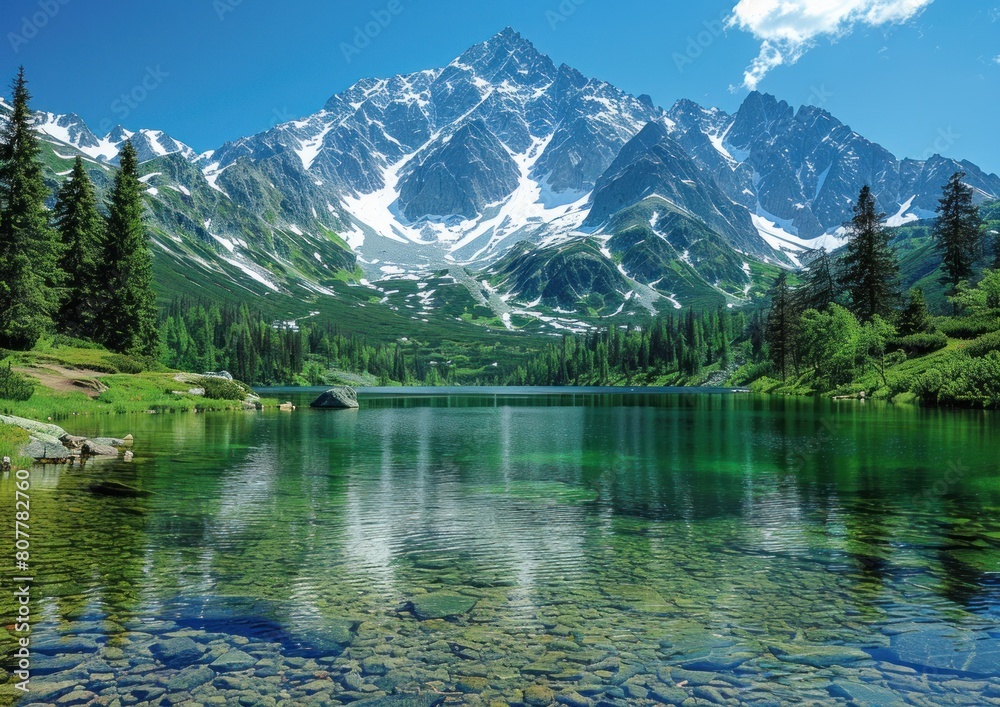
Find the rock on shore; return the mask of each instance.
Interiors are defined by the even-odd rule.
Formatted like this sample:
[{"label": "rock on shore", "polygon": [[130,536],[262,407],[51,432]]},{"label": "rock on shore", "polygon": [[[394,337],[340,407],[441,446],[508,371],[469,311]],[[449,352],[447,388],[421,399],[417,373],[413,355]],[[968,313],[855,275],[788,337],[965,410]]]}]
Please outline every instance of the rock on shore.
[{"label": "rock on shore", "polygon": [[337,387],[326,391],[310,404],[314,408],[331,409],[359,409],[356,391],[350,387]]}]

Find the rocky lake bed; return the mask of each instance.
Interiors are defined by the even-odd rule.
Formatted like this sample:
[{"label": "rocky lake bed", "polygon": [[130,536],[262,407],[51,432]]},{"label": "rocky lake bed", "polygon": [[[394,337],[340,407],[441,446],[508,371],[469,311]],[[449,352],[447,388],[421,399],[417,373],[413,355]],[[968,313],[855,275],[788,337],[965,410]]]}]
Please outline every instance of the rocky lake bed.
[{"label": "rocky lake bed", "polygon": [[[893,430],[900,411],[849,407],[834,438],[816,435],[829,410],[747,396],[682,401],[674,396],[609,407],[567,404],[560,398],[497,404],[490,398],[444,402],[363,399],[357,412],[310,411],[304,394],[289,413],[137,416],[80,423],[87,440],[132,429],[143,453],[127,464],[121,455],[96,466],[51,465],[32,470],[32,556],[36,561],[31,692],[21,696],[5,671],[0,703],[24,705],[648,705],[1000,705],[1000,638],[998,490],[991,452],[992,422],[959,440],[937,412],[894,441],[893,462],[877,470],[850,460],[879,455],[884,439],[866,434],[874,417]],[[963,461],[942,495],[940,471],[952,457]],[[643,433],[639,437],[614,426],[623,417]],[[12,478],[0,478],[0,497],[12,497]],[[11,649],[9,628],[0,630],[0,646]],[[0,596],[0,609],[12,611],[11,597]]]}]

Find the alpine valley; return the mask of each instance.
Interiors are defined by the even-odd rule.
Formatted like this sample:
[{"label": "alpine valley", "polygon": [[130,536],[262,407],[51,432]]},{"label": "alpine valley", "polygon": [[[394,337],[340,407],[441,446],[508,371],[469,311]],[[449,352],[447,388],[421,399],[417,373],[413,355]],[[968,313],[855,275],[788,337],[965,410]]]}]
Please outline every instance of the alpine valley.
[{"label": "alpine valley", "polygon": [[[334,311],[348,327],[388,337],[433,335],[450,340],[481,337],[484,329],[516,335],[586,330],[597,324],[686,307],[740,306],[768,288],[779,268],[794,269],[808,262],[818,248],[836,249],[860,188],[869,183],[893,227],[932,216],[943,185],[954,172],[963,171],[979,202],[1000,198],[1000,177],[951,158],[900,159],[816,106],[794,107],[769,95],[752,92],[734,115],[682,99],[668,110],[548,58],[513,29],[506,29],[442,67],[388,78],[361,80],[310,115],[200,154],[162,131],[117,129],[99,137],[76,115],[37,114],[36,128],[43,135],[46,176],[54,190],[80,154],[100,192],[109,187],[120,146],[129,137],[138,149],[150,216],[157,284],[162,299],[192,293],[191,282],[216,299],[270,303],[274,316],[292,319]],[[929,274],[914,264],[912,280]]]}]

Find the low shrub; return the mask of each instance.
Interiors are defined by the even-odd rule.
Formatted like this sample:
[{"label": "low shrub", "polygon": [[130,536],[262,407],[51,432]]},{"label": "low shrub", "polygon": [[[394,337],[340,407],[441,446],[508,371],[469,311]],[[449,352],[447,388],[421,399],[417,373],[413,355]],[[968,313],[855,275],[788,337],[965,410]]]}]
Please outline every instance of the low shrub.
[{"label": "low shrub", "polygon": [[130,374],[137,374],[147,372],[154,369],[157,364],[152,359],[145,357],[137,357],[120,354],[112,354],[105,357],[106,364],[113,368],[115,373]]},{"label": "low shrub", "polygon": [[15,401],[25,401],[29,399],[34,395],[35,385],[28,377],[13,370],[10,362],[6,367],[0,365],[0,399]]},{"label": "low shrub", "polygon": [[63,347],[92,350],[104,350],[104,347],[99,344],[89,340],[74,337],[63,334],[56,334],[52,336],[51,343],[52,348],[58,348]]},{"label": "low shrub", "polygon": [[944,374],[939,369],[930,369],[919,376],[914,383],[911,390],[918,398],[922,402],[929,405],[937,404],[938,402],[941,390],[945,382]]},{"label": "low shrub", "polygon": [[942,349],[946,347],[948,343],[948,339],[946,335],[940,332],[932,333],[918,333],[896,338],[892,343],[892,347],[906,352],[907,355],[912,357],[925,355]]},{"label": "low shrub", "polygon": [[731,380],[737,385],[745,385],[761,378],[770,372],[772,369],[770,362],[764,361],[759,362],[748,362],[740,366],[734,373]]},{"label": "low shrub", "polygon": [[206,377],[201,380],[201,385],[205,391],[205,399],[236,401],[243,400],[250,391],[240,383],[235,381],[230,381],[222,378]]},{"label": "low shrub", "polygon": [[983,357],[966,360],[959,364],[942,387],[938,400],[941,404],[980,408],[1000,408],[1000,351],[991,351]]},{"label": "low shrub", "polygon": [[755,393],[768,393],[782,386],[782,382],[767,376],[762,376],[752,382],[749,387],[751,391]]},{"label": "low shrub", "polygon": [[988,333],[1000,330],[1000,318],[986,314],[979,314],[970,316],[951,318],[941,318],[936,321],[938,329],[948,337],[960,339],[974,339]]},{"label": "low shrub", "polygon": [[1000,351],[1000,332],[993,332],[984,335],[976,339],[965,348],[965,352],[971,357],[976,358],[980,358],[984,357],[991,352]]}]

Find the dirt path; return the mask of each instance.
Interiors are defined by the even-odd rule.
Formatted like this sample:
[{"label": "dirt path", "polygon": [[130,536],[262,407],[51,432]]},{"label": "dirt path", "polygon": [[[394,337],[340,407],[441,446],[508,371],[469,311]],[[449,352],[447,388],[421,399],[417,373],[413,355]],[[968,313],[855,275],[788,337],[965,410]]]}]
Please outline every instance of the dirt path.
[{"label": "dirt path", "polygon": [[100,382],[100,377],[107,374],[97,371],[85,369],[70,369],[54,363],[14,369],[36,379],[45,387],[58,392],[83,392],[91,398],[96,398],[108,388]]}]

